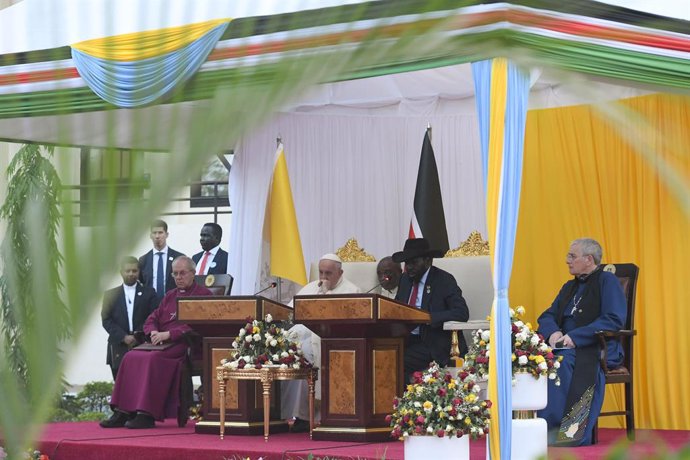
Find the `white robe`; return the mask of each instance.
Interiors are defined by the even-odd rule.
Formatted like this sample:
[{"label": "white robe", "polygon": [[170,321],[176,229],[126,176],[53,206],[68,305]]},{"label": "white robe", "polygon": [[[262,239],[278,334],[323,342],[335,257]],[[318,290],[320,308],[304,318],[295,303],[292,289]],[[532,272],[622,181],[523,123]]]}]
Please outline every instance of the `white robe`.
[{"label": "white robe", "polygon": [[[306,380],[282,381],[281,390],[281,413],[283,419],[299,418],[305,420],[309,420],[308,387]],[[289,331],[291,340],[299,342],[306,359],[319,369],[319,380],[316,385],[316,399],[320,401],[321,397],[320,371],[321,363],[321,338],[302,324],[296,324]],[[361,289],[342,276],[333,289],[322,292],[318,285],[318,280],[308,283],[296,295],[345,294],[362,293]],[[320,419],[320,413],[315,418]]]}]

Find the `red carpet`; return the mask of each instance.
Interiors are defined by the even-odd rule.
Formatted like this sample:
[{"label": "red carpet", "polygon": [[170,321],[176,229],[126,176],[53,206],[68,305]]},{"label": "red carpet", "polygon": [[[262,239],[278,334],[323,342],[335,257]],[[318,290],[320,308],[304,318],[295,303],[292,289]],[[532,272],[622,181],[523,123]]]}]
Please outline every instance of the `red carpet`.
[{"label": "red carpet", "polygon": [[[392,460],[403,459],[403,444],[399,442],[377,443],[359,443],[310,441],[307,434],[273,434],[267,443],[259,436],[228,436],[222,441],[215,435],[195,435],[192,423],[182,430],[171,421],[166,423],[158,423],[155,429],[134,431],[126,429],[101,429],[96,422],[56,423],[47,425],[38,447],[44,453],[49,455],[51,460],[80,459],[112,460],[126,458],[153,460],[181,459],[210,460],[236,459],[249,457],[254,460],[262,456],[264,460],[287,459],[306,459],[311,452],[315,458],[373,460]],[[637,442],[631,445],[629,453],[621,458],[644,458],[655,452],[676,451],[690,442],[690,431],[637,430]],[[549,458],[592,459],[602,458],[613,449],[619,448],[625,441],[625,430],[601,429],[599,445],[576,448],[549,448]],[[471,459],[485,459],[486,447],[484,441],[472,441],[471,446]]]}]

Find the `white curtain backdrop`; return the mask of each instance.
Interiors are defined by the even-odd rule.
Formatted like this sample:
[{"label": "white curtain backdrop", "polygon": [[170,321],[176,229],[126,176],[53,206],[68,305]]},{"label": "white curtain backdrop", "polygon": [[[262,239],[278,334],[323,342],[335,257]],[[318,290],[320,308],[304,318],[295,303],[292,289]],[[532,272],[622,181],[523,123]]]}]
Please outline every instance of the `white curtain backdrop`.
[{"label": "white curtain backdrop", "polygon": [[334,251],[354,236],[363,248],[378,259],[401,249],[407,235],[424,132],[428,123],[432,125],[432,142],[439,171],[450,244],[454,248],[475,229],[485,235],[485,200],[482,183],[477,122],[475,115],[402,116],[317,114],[292,112],[279,114],[260,129],[245,138],[237,148],[230,179],[230,199],[233,212],[229,271],[235,278],[233,295],[251,294],[258,290],[257,282],[264,211],[276,147],[276,136],[281,135],[284,144],[306,267],[324,253]]}]

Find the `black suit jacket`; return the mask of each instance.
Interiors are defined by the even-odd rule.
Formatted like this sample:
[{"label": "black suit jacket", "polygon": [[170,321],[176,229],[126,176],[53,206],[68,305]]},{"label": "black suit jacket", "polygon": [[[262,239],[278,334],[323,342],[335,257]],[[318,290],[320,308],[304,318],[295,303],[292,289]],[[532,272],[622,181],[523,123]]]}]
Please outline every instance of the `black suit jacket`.
[{"label": "black suit jacket", "polygon": [[[431,325],[420,325],[420,336],[424,344],[430,351],[435,361],[442,366],[448,362],[450,354],[451,340],[451,331],[443,331],[443,325],[444,321],[469,321],[469,310],[461,290],[453,276],[449,273],[431,265],[422,296],[422,304],[421,308],[429,312],[431,316]],[[401,278],[396,296],[396,300],[407,303],[412,292],[412,279],[405,273]],[[463,357],[467,350],[464,338],[460,334],[460,351]]]},{"label": "black suit jacket", "polygon": [[[152,249],[144,255],[139,258],[140,272],[140,281],[143,285],[151,288],[155,290],[155,286],[153,284],[153,264],[158,262],[154,260],[154,252],[159,252]],[[165,290],[166,292],[176,287],[175,282],[172,276],[172,263],[174,259],[180,256],[183,256],[183,254],[169,247],[168,246]],[[160,295],[161,299],[165,293],[164,293]]]},{"label": "black suit jacket", "polygon": [[[213,264],[208,270],[207,274],[228,274],[227,269],[228,253],[222,249],[219,248],[213,260]],[[198,269],[200,261],[205,251],[202,251],[192,256],[193,261],[197,264],[197,275],[202,273],[198,273]]]},{"label": "black suit jacket", "polygon": [[138,331],[143,331],[143,325],[148,316],[158,307],[159,303],[155,290],[137,283],[134,299],[132,320],[134,331],[129,331],[129,324],[125,294],[122,285],[105,292],[102,307],[102,325],[109,335],[106,363],[117,368],[123,353],[117,351],[124,351],[127,347],[122,342],[125,336],[131,332]]}]

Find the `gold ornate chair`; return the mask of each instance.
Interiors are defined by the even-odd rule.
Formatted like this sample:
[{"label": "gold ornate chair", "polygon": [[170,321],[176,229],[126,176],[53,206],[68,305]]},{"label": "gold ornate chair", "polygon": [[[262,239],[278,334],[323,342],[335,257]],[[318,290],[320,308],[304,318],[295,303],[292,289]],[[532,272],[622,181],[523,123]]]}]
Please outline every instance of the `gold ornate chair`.
[{"label": "gold ornate chair", "polygon": [[[624,410],[603,412],[599,416],[605,416],[624,415],[625,419],[627,436],[631,441],[635,439],[634,403],[633,396],[633,339],[636,334],[634,327],[634,318],[637,280],[640,269],[634,264],[630,263],[609,264],[604,267],[605,271],[611,272],[617,276],[623,288],[627,303],[627,317],[624,329],[617,331],[598,331],[596,334],[599,340],[601,352],[600,364],[605,374],[605,384],[624,384]],[[624,353],[624,357],[622,365],[613,369],[607,368],[606,339],[615,339],[621,342]],[[597,443],[598,439],[598,423],[594,426],[593,443]]]}]

